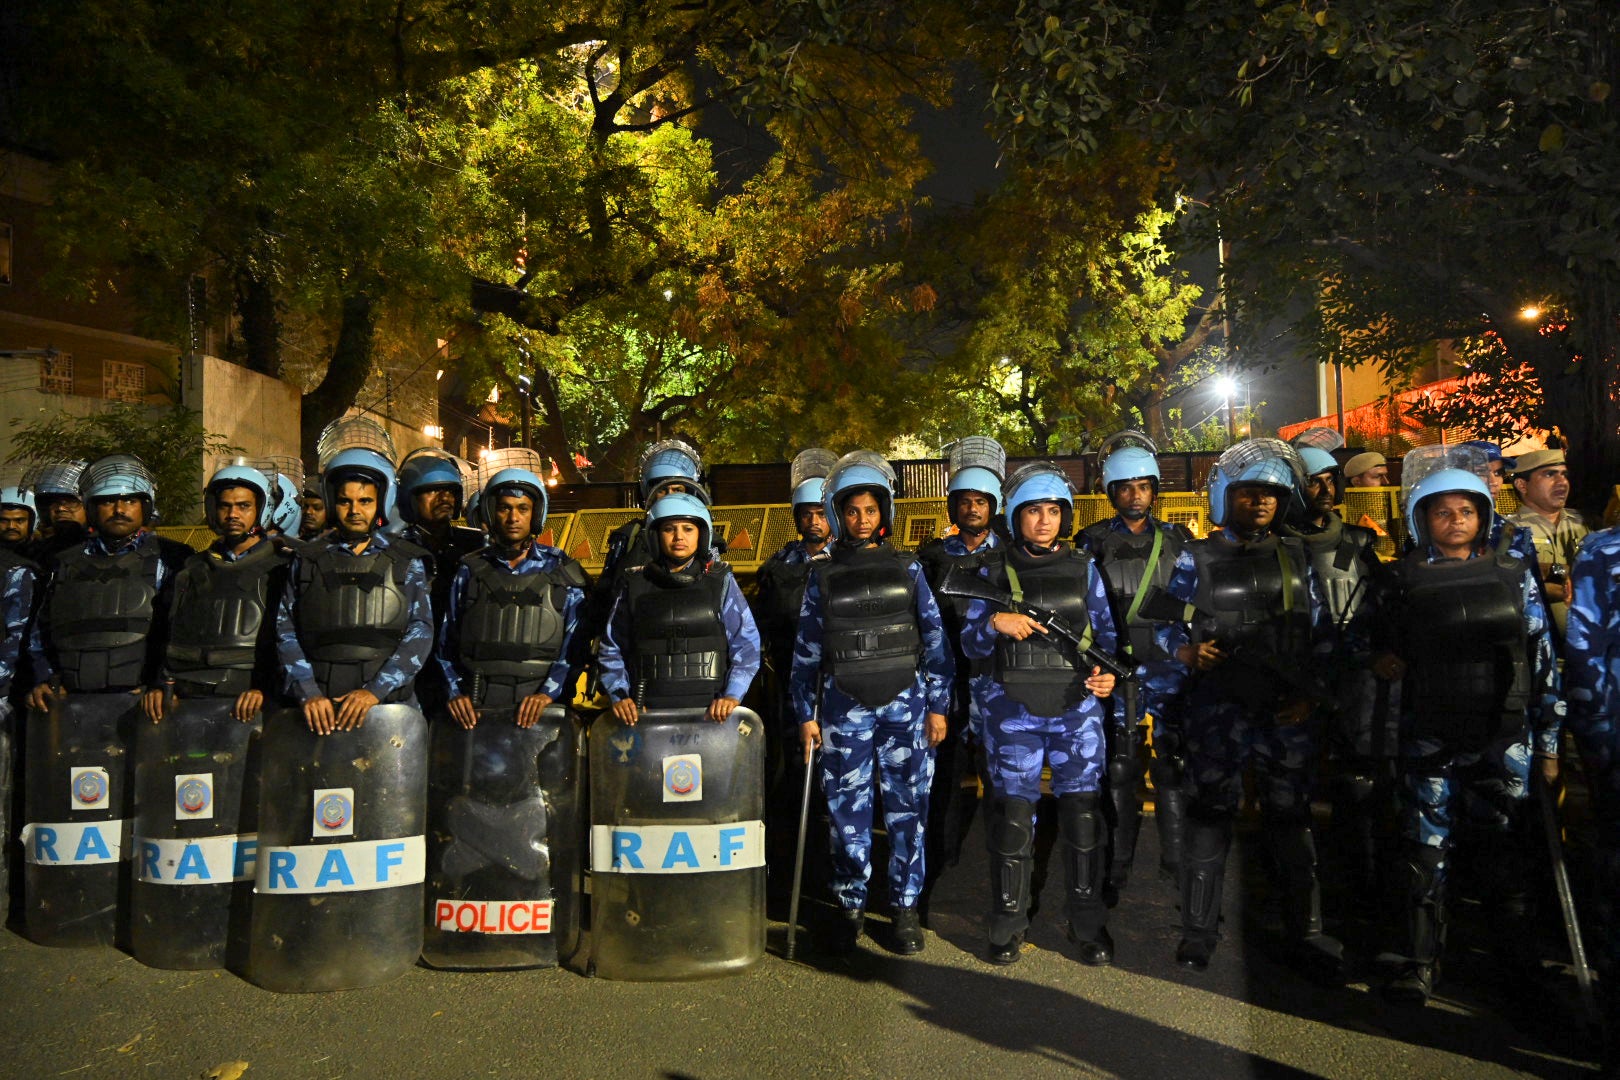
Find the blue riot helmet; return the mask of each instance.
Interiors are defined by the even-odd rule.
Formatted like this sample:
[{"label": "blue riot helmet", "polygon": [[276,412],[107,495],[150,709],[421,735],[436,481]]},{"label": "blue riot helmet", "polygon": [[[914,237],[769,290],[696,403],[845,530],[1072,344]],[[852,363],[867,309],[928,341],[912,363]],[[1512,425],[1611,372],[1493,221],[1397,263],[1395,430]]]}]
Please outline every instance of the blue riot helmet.
[{"label": "blue riot helmet", "polygon": [[38,513],[34,497],[30,491],[19,485],[14,485],[0,488],[0,509],[22,509],[28,512],[27,534],[31,535],[35,532],[38,524]]},{"label": "blue riot helmet", "polygon": [[34,467],[24,477],[20,485],[31,490],[36,500],[42,501],[52,497],[70,496],[76,499],[80,497],[79,483],[87,463],[82,461],[53,461]]},{"label": "blue riot helmet", "polygon": [[452,516],[460,516],[464,500],[464,474],[458,459],[443,450],[429,447],[415,450],[405,456],[399,463],[395,496],[395,506],[400,519],[410,524],[424,524],[416,510],[415,499],[420,492],[440,489],[452,490],[455,495],[455,509]]},{"label": "blue riot helmet", "polygon": [[303,513],[299,487],[290,476],[279,472],[273,480],[272,505],[269,526],[283,535],[297,536],[301,527]]},{"label": "blue riot helmet", "polygon": [[148,528],[158,524],[159,518],[155,503],[156,493],[154,481],[146,465],[133,455],[119,453],[104,456],[86,466],[79,482],[79,497],[89,506],[95,499],[134,495],[142,501],[144,509],[143,525]]},{"label": "blue riot helmet", "polygon": [[482,490],[474,490],[468,494],[464,510],[466,522],[470,527],[481,530],[487,528],[481,515]]},{"label": "blue riot helmet", "polygon": [[1478,439],[1480,440],[1469,440],[1459,444],[1460,446],[1477,448],[1483,452],[1488,463],[1493,463],[1505,460],[1499,444],[1488,440]]},{"label": "blue riot helmet", "polygon": [[821,448],[809,448],[796,455],[790,467],[790,502],[793,507],[809,504],[821,504],[824,497],[825,478],[838,461],[838,456],[831,451]]},{"label": "blue riot helmet", "polygon": [[639,464],[640,489],[644,504],[652,500],[659,489],[674,483],[695,484],[701,480],[702,464],[699,454],[691,445],[680,439],[669,439],[651,444],[643,451]]},{"label": "blue riot helmet", "polygon": [[1322,427],[1312,427],[1300,431],[1288,441],[1293,446],[1302,452],[1309,447],[1330,453],[1345,447],[1345,441],[1342,434],[1334,428]]},{"label": "blue riot helmet", "polygon": [[1478,445],[1462,444],[1419,447],[1409,452],[1402,461],[1402,494],[1407,528],[1416,545],[1428,543],[1426,524],[1421,509],[1424,500],[1435,495],[1451,492],[1463,493],[1475,498],[1479,505],[1481,530],[1478,542],[1483,543],[1489,533],[1493,512],[1489,483],[1490,463],[1489,453]]},{"label": "blue riot helmet", "polygon": [[1208,495],[1211,521],[1218,526],[1225,526],[1229,516],[1229,496],[1233,488],[1246,485],[1261,485],[1279,489],[1278,521],[1303,509],[1303,485],[1305,478],[1305,467],[1297,449],[1282,441],[1268,436],[1241,441],[1224,451],[1212,469],[1208,481]]},{"label": "blue riot helmet", "polygon": [[378,515],[373,528],[388,524],[390,517],[388,510],[395,477],[394,462],[396,453],[392,440],[381,426],[367,416],[348,416],[328,424],[316,441],[321,475],[321,495],[326,505],[329,524],[337,524],[336,495],[344,483],[359,480],[374,484],[377,488]]},{"label": "blue riot helmet", "polygon": [[1112,484],[1145,478],[1152,481],[1153,490],[1157,495],[1161,474],[1157,459],[1158,447],[1145,433],[1131,430],[1115,433],[1103,442],[1098,451],[1098,464],[1101,469],[1104,494],[1112,495]]},{"label": "blue riot helmet", "polygon": [[707,505],[700,498],[684,493],[673,493],[658,499],[647,510],[646,526],[648,530],[656,535],[660,522],[686,520],[698,525],[699,534],[695,557],[701,562],[707,562],[712,546],[712,522]]},{"label": "blue riot helmet", "polygon": [[947,486],[946,506],[948,519],[959,528],[955,495],[960,492],[979,492],[989,497],[992,516],[997,510],[1006,468],[1006,454],[1004,448],[994,439],[987,436],[969,436],[957,440],[947,448],[947,461],[950,477]]},{"label": "blue riot helmet", "polygon": [[[535,511],[531,527],[534,535],[538,535],[543,529],[549,510],[549,502],[544,484],[536,473],[528,469],[517,467],[503,468],[490,475],[478,496],[478,505],[483,516],[477,524],[492,531],[495,527],[496,496],[522,494],[532,498]],[[677,497],[672,494],[659,502]]]},{"label": "blue riot helmet", "polygon": [[1017,514],[1022,507],[1036,502],[1053,501],[1060,503],[1064,509],[1058,534],[1060,538],[1070,536],[1073,524],[1074,490],[1066,474],[1053,462],[1032,462],[1021,467],[1008,478],[1002,492],[1002,502],[1005,508],[1005,518],[1009,533],[1013,538],[1020,538],[1017,522]]},{"label": "blue riot helmet", "polygon": [[874,495],[880,507],[880,524],[878,536],[887,537],[893,530],[893,502],[896,477],[892,467],[881,455],[871,451],[855,450],[838,459],[825,480],[823,502],[831,536],[835,539],[843,539],[841,512],[843,503],[856,492],[867,491]]},{"label": "blue riot helmet", "polygon": [[1308,446],[1299,448],[1299,453],[1307,477],[1314,476],[1324,472],[1341,470],[1339,464],[1332,454],[1324,450],[1313,447]]},{"label": "blue riot helmet", "polygon": [[273,485],[264,472],[248,464],[240,457],[231,463],[217,470],[210,478],[204,488],[205,521],[213,531],[218,532],[214,522],[218,493],[225,488],[235,486],[245,487],[253,491],[258,502],[256,524],[260,529],[270,525],[273,508]]}]

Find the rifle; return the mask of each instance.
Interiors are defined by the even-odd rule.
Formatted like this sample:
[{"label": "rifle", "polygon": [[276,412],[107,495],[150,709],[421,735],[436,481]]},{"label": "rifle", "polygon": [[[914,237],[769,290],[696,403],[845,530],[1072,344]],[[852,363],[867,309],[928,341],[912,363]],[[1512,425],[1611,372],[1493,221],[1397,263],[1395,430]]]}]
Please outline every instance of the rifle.
[{"label": "rifle", "polygon": [[1050,633],[1074,645],[1084,664],[1112,675],[1123,685],[1128,709],[1134,710],[1137,679],[1134,667],[1123,662],[1113,655],[1084,643],[1083,635],[1064,617],[1057,612],[1013,599],[1011,593],[998,589],[971,569],[960,565],[953,565],[947,570],[936,591],[944,595],[968,599],[977,599],[1000,605],[1008,611],[1024,615],[1046,627]]}]

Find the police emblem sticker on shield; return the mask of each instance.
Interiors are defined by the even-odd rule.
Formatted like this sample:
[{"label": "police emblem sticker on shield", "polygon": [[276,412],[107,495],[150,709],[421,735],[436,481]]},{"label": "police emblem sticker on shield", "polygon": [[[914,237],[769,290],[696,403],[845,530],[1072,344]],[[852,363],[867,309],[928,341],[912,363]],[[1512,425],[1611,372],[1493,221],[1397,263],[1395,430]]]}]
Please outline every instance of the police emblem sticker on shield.
[{"label": "police emblem sticker on shield", "polygon": [[175,776],[176,804],[176,820],[213,819],[212,774],[185,774]]},{"label": "police emblem sticker on shield", "polygon": [[702,769],[701,756],[697,754],[683,754],[663,758],[663,802],[693,802],[702,800]]},{"label": "police emblem sticker on shield", "polygon": [[316,839],[337,836],[350,836],[354,834],[354,797],[352,788],[318,789],[313,792],[313,821],[312,834]]},{"label": "police emblem sticker on shield", "polygon": [[107,769],[99,767],[70,767],[70,789],[72,796],[70,806],[76,811],[106,810],[110,805],[110,786]]}]

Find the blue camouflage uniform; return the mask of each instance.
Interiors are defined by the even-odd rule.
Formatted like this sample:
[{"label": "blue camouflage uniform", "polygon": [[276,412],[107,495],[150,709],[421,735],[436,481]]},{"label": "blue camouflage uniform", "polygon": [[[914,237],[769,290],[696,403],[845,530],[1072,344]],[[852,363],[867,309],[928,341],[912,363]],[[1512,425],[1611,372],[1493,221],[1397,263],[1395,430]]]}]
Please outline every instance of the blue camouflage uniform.
[{"label": "blue camouflage uniform", "polygon": [[[420,560],[412,559],[407,563],[401,588],[407,598],[407,625],[397,648],[365,686],[382,703],[393,698],[415,704],[414,693],[409,689],[427,661],[433,645],[433,620],[426,575]],[[313,668],[298,637],[297,626],[298,595],[302,557],[294,557],[289,578],[295,585],[285,591],[278,608],[277,623],[277,648],[287,691],[300,705],[327,695],[327,690],[317,682]],[[385,535],[375,531],[367,537],[367,552],[386,550],[390,545]],[[354,555],[359,541],[346,542],[332,538],[326,547]],[[400,699],[402,692],[409,697]]]},{"label": "blue camouflage uniform", "polygon": [[[1318,734],[1312,722],[1279,726],[1270,715],[1257,715],[1240,704],[1220,698],[1212,681],[1193,675],[1190,679],[1182,712],[1188,757],[1188,776],[1193,798],[1202,810],[1231,815],[1239,808],[1243,791],[1242,772],[1252,756],[1259,774],[1257,778],[1260,801],[1268,812],[1292,816],[1309,813]],[[1332,653],[1331,617],[1317,577],[1307,564],[1304,571],[1309,587],[1309,616],[1315,639],[1313,653],[1322,657]],[[1184,550],[1178,558],[1167,591],[1176,602],[1192,604],[1199,589],[1192,553]],[[1187,622],[1168,622],[1155,634],[1158,645],[1172,656],[1192,639]],[[1233,539],[1225,528],[1211,530],[1207,543]]]},{"label": "blue camouflage uniform", "polygon": [[848,913],[865,909],[870,871],[874,764],[884,807],[884,821],[890,847],[889,880],[891,899],[897,908],[914,908],[923,891],[925,871],[924,839],[935,756],[926,739],[926,714],[947,714],[955,669],[940,611],[919,564],[913,559],[906,566],[915,590],[915,615],[922,644],[922,660],[915,681],[890,702],[876,709],[863,706],[841,690],[822,668],[823,602],[817,574],[810,577],[801,611],[790,684],[794,709],[802,725],[819,717],[822,733],[821,780],[831,820],[832,888],[840,907]]},{"label": "blue camouflage uniform", "polygon": [[[726,573],[721,608],[721,618],[726,633],[728,664],[722,696],[741,701],[761,666],[760,638],[752,615],[734,578],[728,571],[710,571]],[[625,591],[621,588],[614,601],[598,652],[598,671],[603,690],[615,701],[634,696],[624,654],[634,640],[635,630],[629,607],[624,603]]]},{"label": "blue camouflage uniform", "polygon": [[[1620,529],[1607,529],[1587,536],[1571,568],[1571,591],[1566,633],[1564,677],[1568,709],[1568,722],[1581,753],[1594,801],[1597,831],[1596,852],[1599,865],[1599,905],[1605,934],[1604,953],[1608,966],[1605,976],[1620,972],[1620,848]],[[1611,1006],[1620,1001],[1620,994],[1610,993]]]},{"label": "blue camouflage uniform", "polygon": [[[1056,796],[1100,791],[1105,758],[1104,703],[1089,694],[1059,717],[1039,717],[1008,695],[992,673],[978,673],[971,678],[971,690],[981,718],[989,776],[997,796],[1039,802],[1043,763],[1051,769],[1051,793]],[[965,613],[961,642],[964,655],[973,660],[987,660],[994,656],[998,635],[990,623],[998,609],[985,600],[972,600]],[[1117,636],[1103,581],[1092,565],[1086,599],[1094,646],[1109,655],[1117,650]]]},{"label": "blue camouflage uniform", "polygon": [[[458,566],[447,594],[446,609],[438,633],[436,659],[444,675],[448,700],[471,695],[470,677],[458,668],[454,659],[460,654],[460,631],[473,570],[464,564]],[[556,701],[562,698],[571,674],[570,645],[579,620],[585,592],[582,587],[568,586],[563,613],[564,631],[557,658],[550,666],[546,678],[536,691]],[[500,572],[514,576],[552,573],[561,566],[567,557],[560,549],[542,544],[537,539],[531,541],[515,567],[494,547],[486,547],[477,553],[477,557],[486,560]]]},{"label": "blue camouflage uniform", "polygon": [[0,716],[10,717],[11,712],[10,697],[21,657],[22,646],[28,635],[29,623],[33,613],[34,594],[39,577],[37,568],[31,563],[16,559],[0,573],[4,583],[0,588],[0,622],[4,623],[5,637],[0,643]]}]

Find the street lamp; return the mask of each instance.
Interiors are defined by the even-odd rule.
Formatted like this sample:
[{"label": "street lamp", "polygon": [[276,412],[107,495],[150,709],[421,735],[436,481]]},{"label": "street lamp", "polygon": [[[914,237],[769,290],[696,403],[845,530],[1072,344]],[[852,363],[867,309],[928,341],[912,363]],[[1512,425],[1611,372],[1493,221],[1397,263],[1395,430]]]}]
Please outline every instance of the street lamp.
[{"label": "street lamp", "polygon": [[1238,388],[1236,381],[1230,376],[1221,376],[1216,380],[1215,387],[1217,394],[1224,400],[1227,416],[1229,442],[1236,443],[1236,428],[1233,410],[1233,404]]}]

